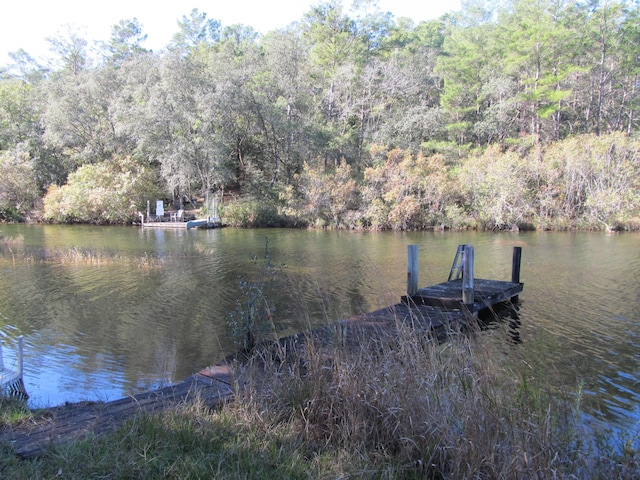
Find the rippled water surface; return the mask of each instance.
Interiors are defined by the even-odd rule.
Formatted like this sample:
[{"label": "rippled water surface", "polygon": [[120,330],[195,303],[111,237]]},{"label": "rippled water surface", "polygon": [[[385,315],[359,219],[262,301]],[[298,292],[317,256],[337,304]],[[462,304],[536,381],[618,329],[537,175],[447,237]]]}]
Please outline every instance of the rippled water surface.
[{"label": "rippled water surface", "polygon": [[519,308],[519,344],[510,343],[503,330],[495,330],[497,348],[520,349],[532,371],[546,372],[570,386],[584,385],[586,407],[617,426],[637,427],[640,401],[640,238],[639,234],[555,233],[348,233],[293,230],[240,230],[176,231],[115,227],[2,225],[0,236],[23,239],[0,246],[0,324],[8,364],[19,333],[25,336],[25,382],[34,407],[81,400],[107,400],[179,380],[219,360],[233,349],[226,321],[240,296],[239,281],[260,281],[259,272],[266,252],[289,283],[275,311],[282,328],[296,329],[309,324],[319,324],[397,302],[406,288],[407,244],[419,244],[421,286],[446,280],[457,245],[467,242],[475,246],[475,277],[510,280],[512,247],[523,247],[521,280],[526,284]]}]

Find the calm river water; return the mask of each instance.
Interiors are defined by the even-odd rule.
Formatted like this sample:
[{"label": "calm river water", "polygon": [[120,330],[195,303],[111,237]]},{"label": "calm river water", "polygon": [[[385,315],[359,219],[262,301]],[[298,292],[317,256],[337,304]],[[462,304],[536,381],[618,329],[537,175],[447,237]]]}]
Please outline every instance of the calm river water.
[{"label": "calm river water", "polygon": [[406,289],[407,244],[419,244],[420,286],[446,280],[458,244],[469,243],[475,246],[475,277],[510,280],[512,247],[523,246],[522,281],[526,284],[519,308],[520,326],[516,332],[498,327],[486,334],[495,336],[495,345],[507,353],[517,348],[529,369],[554,378],[571,388],[583,385],[587,411],[616,426],[638,430],[640,423],[640,238],[639,234],[557,233],[349,233],[296,230],[243,230],[173,231],[120,227],[0,225],[0,236],[22,236],[23,242],[0,247],[0,327],[9,364],[18,334],[25,335],[25,382],[32,406],[48,406],[70,401],[111,399],[180,380],[206,366],[216,363],[233,349],[226,321],[241,295],[241,280],[257,281],[266,251],[290,284],[286,290],[300,300],[293,313],[284,297],[275,311],[282,326],[297,329],[310,324],[320,324],[397,302]]}]

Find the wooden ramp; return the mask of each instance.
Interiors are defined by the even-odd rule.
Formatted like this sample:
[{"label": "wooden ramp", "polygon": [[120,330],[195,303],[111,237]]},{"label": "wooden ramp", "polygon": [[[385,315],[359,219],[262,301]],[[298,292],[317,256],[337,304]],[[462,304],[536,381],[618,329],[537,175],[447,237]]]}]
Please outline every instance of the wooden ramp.
[{"label": "wooden ramp", "polygon": [[202,402],[205,406],[214,407],[234,397],[233,379],[229,367],[221,365],[191,376],[179,384],[108,402],[84,402],[64,405],[48,409],[40,417],[37,412],[26,422],[16,425],[5,425],[0,428],[0,441],[11,445],[15,453],[24,458],[30,458],[44,454],[50,446],[63,444],[75,440],[82,440],[103,435],[112,432],[137,415],[158,413],[180,404],[196,401]]}]

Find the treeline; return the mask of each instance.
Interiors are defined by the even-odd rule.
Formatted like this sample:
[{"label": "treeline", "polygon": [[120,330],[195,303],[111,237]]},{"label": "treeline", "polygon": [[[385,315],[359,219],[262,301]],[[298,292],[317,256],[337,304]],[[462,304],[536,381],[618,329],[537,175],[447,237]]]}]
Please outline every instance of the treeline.
[{"label": "treeline", "polygon": [[374,165],[366,168],[360,180],[355,179],[354,167],[345,162],[332,169],[305,164],[292,187],[279,189],[279,202],[240,201],[224,208],[224,220],[238,226],[310,226],[318,228],[394,230],[437,229],[531,229],[546,230],[593,229],[616,230],[640,228],[640,140],[630,138],[621,132],[607,135],[581,135],[542,147],[533,145],[524,151],[504,150],[496,144],[469,156],[457,167],[448,166],[443,155],[438,154],[427,156],[400,149],[371,151]]},{"label": "treeline", "polygon": [[13,220],[35,218],[33,211],[41,211],[45,220],[63,222],[125,223],[134,219],[148,199],[224,195],[224,220],[237,225],[290,225],[358,229],[483,228],[640,228],[640,164],[637,134],[640,118],[640,8],[636,2],[614,1],[598,2],[511,0],[500,2],[469,1],[460,11],[418,25],[406,18],[397,19],[365,0],[348,13],[338,0],[316,5],[289,27],[260,36],[248,25],[223,26],[197,9],[179,19],[173,41],[159,53],[145,50],[143,28],[135,18],[113,25],[111,38],[93,48],[73,29],[49,40],[54,55],[44,67],[22,50],[11,55],[13,63],[0,70],[0,219]]}]

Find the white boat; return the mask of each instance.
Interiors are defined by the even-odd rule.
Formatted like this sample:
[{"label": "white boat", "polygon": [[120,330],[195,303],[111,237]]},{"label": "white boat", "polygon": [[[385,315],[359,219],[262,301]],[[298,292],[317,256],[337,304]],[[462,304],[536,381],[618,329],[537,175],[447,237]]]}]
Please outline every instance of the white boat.
[{"label": "white boat", "polygon": [[213,218],[199,219],[189,220],[186,224],[186,229],[197,228],[220,228],[222,225],[220,221],[214,217]]}]

